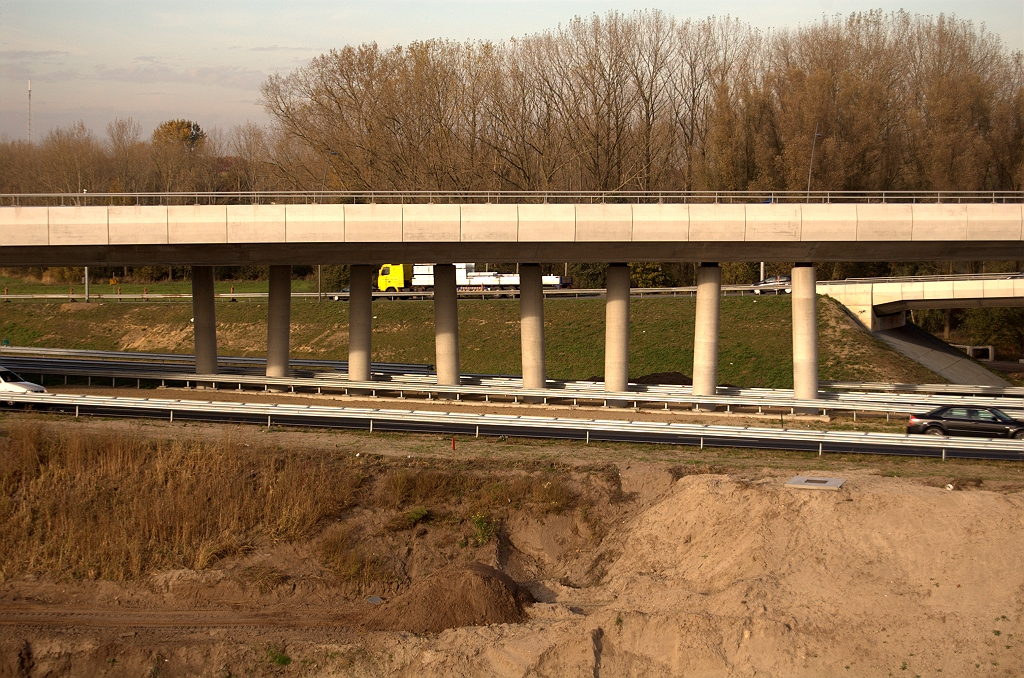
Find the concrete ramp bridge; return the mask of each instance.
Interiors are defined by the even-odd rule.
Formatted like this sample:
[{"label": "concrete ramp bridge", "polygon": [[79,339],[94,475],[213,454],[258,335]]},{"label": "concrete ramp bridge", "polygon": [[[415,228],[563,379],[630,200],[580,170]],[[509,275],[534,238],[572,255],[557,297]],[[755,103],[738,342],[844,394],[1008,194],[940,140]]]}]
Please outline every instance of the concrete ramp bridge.
[{"label": "concrete ramp bridge", "polygon": [[[460,384],[455,262],[519,263],[523,376],[527,390],[546,386],[541,263],[608,262],[604,385],[609,392],[625,391],[628,381],[629,261],[698,262],[693,378],[696,395],[716,394],[722,261],[797,261],[792,273],[794,382],[796,398],[814,400],[818,391],[816,287],[815,261],[1024,260],[1024,192],[413,192],[345,192],[69,194],[0,194],[0,266],[57,266],[192,265],[196,367],[199,374],[216,374],[217,360],[213,265],[269,265],[267,376],[284,377],[288,371],[291,265],[300,263],[351,264],[349,375],[355,381],[369,381],[372,330],[371,283],[375,265],[399,261],[436,262],[434,295],[437,381],[444,386]],[[852,306],[871,308],[866,324],[901,313],[915,299],[888,297],[872,282],[869,288],[844,290]]]},{"label": "concrete ramp bridge", "polygon": [[998,273],[991,274],[852,279],[833,281],[819,281],[816,286],[818,294],[829,296],[840,302],[871,331],[887,330],[906,325],[906,312],[916,309],[955,309],[985,307],[1024,307],[1024,273]]}]

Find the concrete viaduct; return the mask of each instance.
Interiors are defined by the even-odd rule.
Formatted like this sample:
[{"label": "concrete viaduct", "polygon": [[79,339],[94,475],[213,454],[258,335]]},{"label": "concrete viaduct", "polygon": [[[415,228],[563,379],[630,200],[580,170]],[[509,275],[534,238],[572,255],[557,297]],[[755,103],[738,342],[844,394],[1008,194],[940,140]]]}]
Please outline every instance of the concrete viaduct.
[{"label": "concrete viaduct", "polygon": [[[750,202],[750,195],[726,195],[731,202],[659,202],[656,193],[631,202],[507,202],[446,202],[361,202],[318,204],[313,200],[266,205],[274,196],[236,196],[234,201],[258,199],[262,204],[51,206],[0,206],[0,266],[54,265],[97,266],[155,264],[192,266],[197,374],[217,373],[213,265],[257,264],[270,266],[267,359],[267,376],[285,376],[288,370],[291,264],[300,262],[351,264],[349,375],[352,380],[369,381],[372,331],[371,288],[375,264],[390,262],[436,262],[434,291],[437,377],[439,385],[456,385],[460,379],[455,262],[520,262],[523,376],[526,389],[546,386],[541,262],[608,262],[606,314],[605,389],[611,393],[628,389],[629,271],[625,261],[702,262],[698,269],[693,380],[696,395],[714,395],[717,381],[721,261],[797,261],[792,273],[793,348],[795,397],[817,398],[818,374],[815,261],[1024,260],[1024,194],[954,194],[944,199],[934,193],[895,202],[876,197],[808,196],[808,202]],[[135,201],[135,196],[90,196],[95,201]]]}]

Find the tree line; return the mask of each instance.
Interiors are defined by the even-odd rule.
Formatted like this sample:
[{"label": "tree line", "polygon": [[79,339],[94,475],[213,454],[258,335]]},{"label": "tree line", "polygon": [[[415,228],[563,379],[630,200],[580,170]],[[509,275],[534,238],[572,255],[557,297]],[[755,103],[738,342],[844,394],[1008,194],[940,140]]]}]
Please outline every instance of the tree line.
[{"label": "tree line", "polygon": [[1008,50],[996,36],[957,17],[870,12],[825,18],[814,24],[763,32],[733,18],[679,19],[658,11],[577,17],[564,26],[505,42],[429,40],[384,49],[373,42],[332,50],[287,74],[271,75],[260,89],[271,122],[205,131],[193,120],[167,120],[146,139],[137,121],[116,118],[99,137],[82,123],[51,129],[37,145],[5,139],[0,142],[0,192],[164,191],[341,190],[805,190],[809,179],[813,190],[1019,190],[1024,182],[1024,57]]},{"label": "tree line", "polygon": [[[812,24],[763,32],[735,18],[680,19],[658,11],[581,16],[557,28],[503,42],[428,40],[388,48],[369,43],[331,50],[289,73],[273,75],[262,84],[261,97],[271,122],[205,130],[193,120],[167,120],[146,137],[137,121],[116,118],[99,137],[81,123],[51,129],[38,144],[0,139],[0,192],[343,190],[806,190],[937,190],[1020,190],[1024,184],[1024,58],[981,27],[954,17],[876,11],[824,18]],[[824,263],[818,267],[821,278],[1017,270],[1020,262]],[[647,286],[693,284],[693,264],[633,264],[634,284]],[[570,264],[569,273],[581,287],[603,285],[603,266]],[[725,282],[751,282],[759,278],[758,264],[725,264]],[[788,262],[768,263],[768,274],[787,272]],[[344,284],[347,269],[332,270],[332,279]],[[259,272],[238,269],[234,274],[249,277]]]},{"label": "tree line", "polygon": [[816,190],[1018,190],[1024,178],[1024,77],[1021,52],[1011,53],[995,35],[955,17],[873,12],[824,19],[814,24],[763,33],[733,18],[678,19],[658,11],[579,17],[556,29],[500,43],[432,40],[384,49],[373,43],[335,49],[286,75],[272,75],[261,88],[277,136],[269,160],[282,180],[307,188],[329,163],[329,186],[340,189],[531,190],[805,190],[809,179]]}]

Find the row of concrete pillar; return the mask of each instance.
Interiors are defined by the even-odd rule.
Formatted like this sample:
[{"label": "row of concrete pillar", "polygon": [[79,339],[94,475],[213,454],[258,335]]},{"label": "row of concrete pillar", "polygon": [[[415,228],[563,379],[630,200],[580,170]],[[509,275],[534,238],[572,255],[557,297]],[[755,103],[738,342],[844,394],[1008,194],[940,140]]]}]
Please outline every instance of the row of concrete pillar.
[{"label": "row of concrete pillar", "polygon": [[[791,276],[794,394],[797,399],[816,399],[818,394],[818,363],[815,267],[809,263],[798,263],[792,270]],[[697,270],[697,288],[694,344],[693,391],[694,395],[712,395],[716,394],[720,324],[721,270],[717,263],[702,263]]]},{"label": "row of concrete pillar", "polygon": [[[815,268],[802,262],[792,269],[792,327],[795,396],[800,399],[816,399],[818,391],[816,284]],[[721,269],[716,263],[704,263],[698,268],[693,373],[693,394],[710,396],[716,393],[720,326]],[[630,311],[630,278],[627,264],[609,264],[607,275],[605,358],[605,385],[607,392],[627,391]],[[526,389],[544,389],[546,382],[542,272],[540,264],[524,264],[519,267],[523,383]],[[460,381],[456,271],[453,264],[434,265],[434,296],[436,369],[438,385],[458,385]],[[372,337],[372,281],[375,267],[364,265],[351,266],[349,304],[349,378],[354,381],[369,381]],[[266,376],[283,378],[288,372],[290,332],[291,266],[270,266]],[[193,269],[193,298],[196,368],[199,374],[217,374],[217,357],[213,267],[196,265]]]}]

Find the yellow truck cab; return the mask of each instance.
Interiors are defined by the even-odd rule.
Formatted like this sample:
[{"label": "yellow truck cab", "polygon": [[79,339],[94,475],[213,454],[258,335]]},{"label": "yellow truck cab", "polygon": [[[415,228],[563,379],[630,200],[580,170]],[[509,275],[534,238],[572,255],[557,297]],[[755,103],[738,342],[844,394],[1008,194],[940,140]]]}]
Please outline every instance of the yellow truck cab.
[{"label": "yellow truck cab", "polygon": [[410,264],[383,264],[378,271],[377,285],[377,289],[381,291],[401,291],[409,286],[413,273],[413,266]]}]

